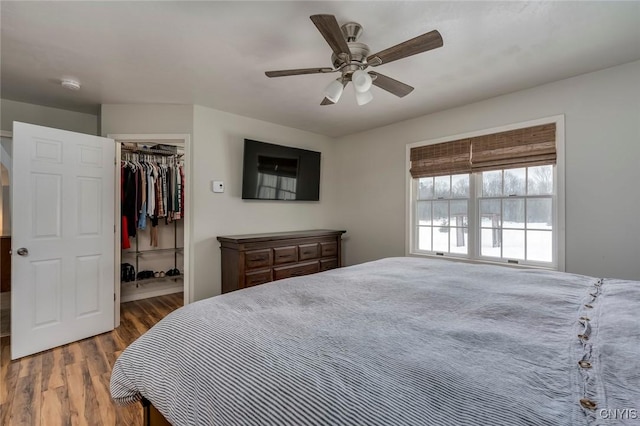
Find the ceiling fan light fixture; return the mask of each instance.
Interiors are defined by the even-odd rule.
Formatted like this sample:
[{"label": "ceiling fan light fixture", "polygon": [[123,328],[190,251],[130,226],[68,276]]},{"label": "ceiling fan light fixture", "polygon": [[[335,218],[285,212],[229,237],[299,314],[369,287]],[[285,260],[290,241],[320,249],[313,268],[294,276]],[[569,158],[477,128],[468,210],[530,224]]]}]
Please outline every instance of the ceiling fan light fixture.
[{"label": "ceiling fan light fixture", "polygon": [[359,69],[352,73],[352,81],[354,85],[355,90],[362,93],[369,91],[372,85],[372,78],[368,73],[364,71]]},{"label": "ceiling fan light fixture", "polygon": [[361,91],[356,91],[355,93],[356,97],[356,101],[359,106],[361,106],[365,105],[370,102],[373,98],[371,91],[359,92]]},{"label": "ceiling fan light fixture", "polygon": [[324,90],[324,96],[332,102],[336,104],[339,100],[343,92],[343,84],[341,78],[338,78],[330,83]]}]

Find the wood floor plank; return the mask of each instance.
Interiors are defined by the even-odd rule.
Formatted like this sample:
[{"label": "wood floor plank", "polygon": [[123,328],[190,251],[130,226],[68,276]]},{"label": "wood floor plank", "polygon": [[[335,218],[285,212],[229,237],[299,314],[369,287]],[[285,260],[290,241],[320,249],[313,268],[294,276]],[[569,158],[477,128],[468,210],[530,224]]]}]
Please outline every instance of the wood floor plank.
[{"label": "wood floor plank", "polygon": [[138,404],[135,404],[124,407],[116,406],[115,405],[116,425],[143,425],[143,412],[142,407]]},{"label": "wood floor plank", "polygon": [[83,357],[83,353],[78,342],[73,342],[62,347],[65,359],[65,365],[72,364],[82,361]]},{"label": "wood floor plank", "polygon": [[96,337],[88,339],[78,342],[83,351],[84,356],[91,376],[97,376],[110,371],[108,363],[103,353],[98,348],[96,335]]},{"label": "wood floor plank", "polygon": [[127,317],[121,312],[121,322],[120,326],[111,333],[114,338],[114,341],[118,343],[118,345],[121,350],[125,348],[133,342],[140,334],[127,322]]},{"label": "wood floor plank", "polygon": [[8,403],[4,403],[6,404],[0,404],[0,424],[4,425],[8,425],[9,424],[10,412],[10,407]]},{"label": "wood floor plank", "polygon": [[39,424],[40,420],[41,396],[41,374],[19,377],[16,384],[15,393],[11,410],[11,417],[7,424],[10,425],[30,425]]},{"label": "wood floor plank", "polygon": [[72,425],[88,425],[85,412],[85,400],[86,390],[84,382],[84,369],[86,369],[86,363],[80,362],[69,364],[65,366],[65,373],[68,386],[67,387],[69,402],[69,411],[70,421]]},{"label": "wood floor plank", "polygon": [[104,357],[108,370],[109,372],[112,369],[116,359],[115,352],[119,350],[119,344],[117,344],[114,338],[116,333],[105,333],[96,337],[96,343],[99,351]]},{"label": "wood floor plank", "polygon": [[152,303],[146,300],[141,300],[140,307],[144,312],[154,323],[165,317],[167,315],[173,310],[167,305],[159,301],[158,303]]},{"label": "wood floor plank", "polygon": [[117,358],[127,346],[168,313],[182,306],[182,293],[125,303],[121,306],[121,326],[110,332],[14,361],[10,359],[10,338],[0,338],[0,426],[97,425],[142,425],[142,410],[139,403],[124,407],[116,406],[110,398],[109,387],[111,370]]},{"label": "wood floor plank", "polygon": [[42,394],[42,403],[40,424],[50,426],[71,426],[71,417],[68,415],[69,411],[69,401],[67,389],[64,385],[60,387],[44,390]]},{"label": "wood floor plank", "polygon": [[62,348],[54,348],[53,350],[43,353],[42,362],[42,388],[43,392],[47,390],[54,389],[66,385],[66,380],[64,370],[64,357]]},{"label": "wood floor plank", "polygon": [[97,403],[99,407],[99,412],[105,425],[112,425],[116,424],[116,413],[113,409],[113,403],[110,396],[110,372],[95,376],[91,376],[92,383],[94,388]]},{"label": "wood floor plank", "polygon": [[[8,337],[6,338],[2,338],[2,345],[0,349],[0,360],[1,364],[0,369],[0,382],[4,385],[0,387],[0,404],[7,406],[9,407],[14,394],[9,391],[14,389],[19,374],[20,366],[20,361],[11,362],[10,345],[10,341]],[[5,411],[0,414],[0,420],[2,420],[3,415]]]},{"label": "wood floor plank", "polygon": [[[2,410],[0,410],[0,425],[6,425],[10,424],[10,420],[11,412],[16,393],[15,392],[20,369],[20,361],[10,361],[10,346],[6,346],[1,349],[3,354],[2,361],[3,365],[2,366],[2,386],[0,386],[0,393],[2,396]],[[7,356],[3,355],[7,352]]]},{"label": "wood floor plank", "polygon": [[[149,329],[158,322],[158,319],[154,319],[152,314],[149,313],[144,307],[145,301],[141,300],[137,305],[136,303],[135,310],[128,311],[128,315],[135,319],[136,323],[136,327],[140,330],[144,329],[145,330]],[[167,315],[163,315],[159,318],[162,318]]]},{"label": "wood floor plank", "polygon": [[20,369],[19,378],[36,375],[41,373],[42,369],[42,360],[44,353],[42,352],[40,353],[24,357],[20,359]]},{"label": "wood floor plank", "polygon": [[143,334],[147,329],[148,331],[148,326],[146,326],[141,322],[140,318],[140,314],[139,309],[135,312],[126,311],[122,316],[126,319],[128,328],[131,329],[133,335],[139,335]]},{"label": "wood floor plank", "polygon": [[139,305],[142,311],[152,319],[152,320],[156,322],[160,319],[165,317],[171,311],[166,304],[160,302],[156,303],[151,302],[147,300],[141,300]]}]

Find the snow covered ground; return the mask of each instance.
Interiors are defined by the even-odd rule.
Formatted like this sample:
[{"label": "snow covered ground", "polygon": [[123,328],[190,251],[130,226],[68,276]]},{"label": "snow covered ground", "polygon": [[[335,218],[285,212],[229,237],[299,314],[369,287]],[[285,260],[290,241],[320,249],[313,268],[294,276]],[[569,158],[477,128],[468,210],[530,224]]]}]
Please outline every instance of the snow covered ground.
[{"label": "snow covered ground", "polygon": [[[502,233],[499,229],[490,228],[492,224],[491,218],[483,218],[480,239],[480,255],[490,257],[547,262],[551,262],[553,242],[552,227],[546,223],[528,223],[525,230],[525,223],[504,221]],[[468,228],[443,227],[436,224],[433,226],[420,226],[418,233],[418,249],[421,250],[462,254],[468,254]],[[426,221],[421,221],[420,225],[427,225]]]}]

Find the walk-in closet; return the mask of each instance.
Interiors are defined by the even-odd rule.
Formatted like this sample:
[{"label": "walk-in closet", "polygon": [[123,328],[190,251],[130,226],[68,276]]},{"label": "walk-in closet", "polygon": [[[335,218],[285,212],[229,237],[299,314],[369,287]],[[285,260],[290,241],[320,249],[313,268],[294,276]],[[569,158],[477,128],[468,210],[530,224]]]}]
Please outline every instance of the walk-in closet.
[{"label": "walk-in closet", "polygon": [[120,267],[120,301],[125,302],[168,294],[182,292],[184,288],[185,256],[185,224],[186,202],[185,198],[186,178],[184,159],[184,146],[179,143],[145,141],[121,142],[120,153]]}]

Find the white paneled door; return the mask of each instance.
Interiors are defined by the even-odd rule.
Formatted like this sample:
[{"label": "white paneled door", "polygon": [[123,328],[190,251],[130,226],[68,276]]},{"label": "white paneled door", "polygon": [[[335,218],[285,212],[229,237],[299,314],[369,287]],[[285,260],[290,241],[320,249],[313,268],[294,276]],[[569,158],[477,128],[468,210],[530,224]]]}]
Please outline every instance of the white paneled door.
[{"label": "white paneled door", "polygon": [[115,142],[110,139],[22,123],[14,122],[13,133],[12,265],[11,356],[15,359],[114,329],[114,258]]}]

